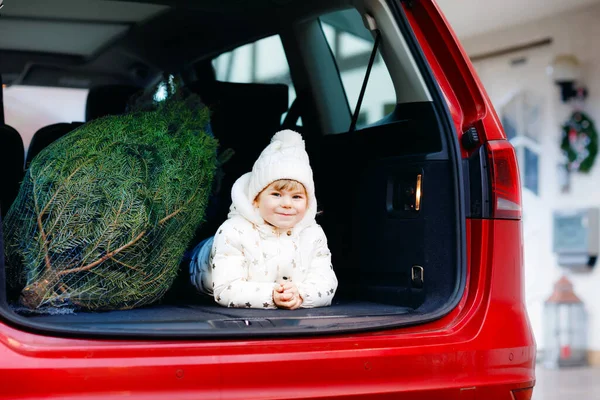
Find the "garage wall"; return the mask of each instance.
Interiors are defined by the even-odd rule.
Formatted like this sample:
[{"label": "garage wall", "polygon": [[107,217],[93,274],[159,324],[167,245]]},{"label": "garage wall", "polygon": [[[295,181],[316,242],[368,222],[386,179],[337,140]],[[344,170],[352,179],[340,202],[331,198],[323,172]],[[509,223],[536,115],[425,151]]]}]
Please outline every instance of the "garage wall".
[{"label": "garage wall", "polygon": [[[576,292],[586,305],[589,325],[588,340],[593,362],[600,363],[600,279],[600,264],[588,273],[574,273],[558,268],[552,249],[552,212],[558,209],[580,207],[600,207],[600,156],[596,160],[596,164],[589,175],[571,174],[570,192],[563,194],[559,185],[557,167],[561,159],[560,144],[560,127],[573,110],[561,102],[558,88],[548,76],[545,85],[539,92],[545,94],[542,104],[544,109],[540,127],[542,131],[540,167],[540,192],[538,196],[524,190],[524,220],[527,305],[539,349],[544,349],[543,324],[543,303],[552,291],[552,284],[565,272],[573,283]],[[590,94],[583,108],[596,123],[596,127],[600,130],[600,49],[595,42],[600,35],[600,5],[595,5],[558,16],[508,28],[503,30],[461,39],[464,47],[471,56],[482,54],[550,37],[554,42],[546,47],[488,59],[475,64],[492,100],[497,109],[506,101],[507,91],[506,83],[499,85],[501,78],[498,74],[508,71],[504,64],[522,58],[534,57],[546,59],[548,64],[556,54],[569,53],[576,55],[582,64],[583,80]],[[520,68],[516,64],[512,71],[515,82],[522,78],[538,79],[547,72],[541,68]]]}]

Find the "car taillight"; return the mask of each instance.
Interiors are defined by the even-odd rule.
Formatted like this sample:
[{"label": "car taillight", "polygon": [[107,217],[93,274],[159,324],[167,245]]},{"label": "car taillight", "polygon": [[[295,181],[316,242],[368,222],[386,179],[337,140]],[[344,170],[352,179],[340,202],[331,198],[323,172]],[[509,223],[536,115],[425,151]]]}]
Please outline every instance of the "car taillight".
[{"label": "car taillight", "polygon": [[520,180],[516,154],[514,147],[507,140],[494,140],[487,142],[488,158],[489,162],[492,200],[492,217],[502,219],[521,219],[522,211]]}]

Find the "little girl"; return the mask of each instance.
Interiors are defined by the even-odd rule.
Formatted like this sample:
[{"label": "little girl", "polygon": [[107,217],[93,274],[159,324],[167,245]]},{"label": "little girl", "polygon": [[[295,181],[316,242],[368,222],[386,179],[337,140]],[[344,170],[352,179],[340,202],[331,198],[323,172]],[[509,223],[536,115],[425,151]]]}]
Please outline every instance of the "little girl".
[{"label": "little girl", "polygon": [[[315,222],[316,200],[312,171],[301,134],[290,130],[277,132],[253,166],[252,172],[246,173],[235,182],[232,189],[232,203],[227,221],[222,224],[214,237],[197,245],[191,265],[192,282],[200,291],[212,295],[221,306],[270,309],[276,308],[289,309],[320,307],[330,305],[337,287],[337,281],[331,262],[331,256],[323,229]],[[208,251],[212,242],[210,255]]]}]

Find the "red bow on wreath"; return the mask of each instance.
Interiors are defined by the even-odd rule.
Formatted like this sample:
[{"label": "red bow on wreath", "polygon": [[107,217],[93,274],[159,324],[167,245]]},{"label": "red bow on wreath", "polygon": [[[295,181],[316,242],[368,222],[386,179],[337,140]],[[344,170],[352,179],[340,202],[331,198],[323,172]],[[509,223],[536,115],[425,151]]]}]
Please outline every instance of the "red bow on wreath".
[{"label": "red bow on wreath", "polygon": [[561,148],[565,153],[568,160],[567,167],[570,172],[574,170],[585,173],[589,172],[594,164],[598,149],[598,136],[593,121],[584,113],[580,111],[575,111],[563,126],[563,137],[561,143]]}]

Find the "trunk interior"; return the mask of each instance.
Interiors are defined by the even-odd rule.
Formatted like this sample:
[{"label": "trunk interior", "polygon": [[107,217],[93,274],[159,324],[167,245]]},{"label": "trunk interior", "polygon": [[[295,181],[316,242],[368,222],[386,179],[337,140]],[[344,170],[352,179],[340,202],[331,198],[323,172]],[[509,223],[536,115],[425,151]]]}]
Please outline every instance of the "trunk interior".
[{"label": "trunk interior", "polygon": [[[307,150],[311,158],[321,213],[317,220],[327,235],[339,286],[331,307],[290,311],[222,308],[213,299],[196,294],[189,281],[186,261],[182,263],[179,277],[161,301],[154,305],[133,310],[98,312],[85,312],[59,309],[36,313],[12,303],[11,308],[19,315],[18,320],[33,327],[53,330],[62,327],[83,334],[135,335],[144,332],[146,336],[248,335],[297,334],[368,330],[418,323],[438,318],[452,308],[462,292],[464,271],[461,264],[462,228],[459,207],[458,166],[450,154],[448,141],[432,102],[397,105],[395,111],[377,125],[353,132],[306,138]],[[222,219],[205,223],[198,235],[211,235]],[[222,190],[218,199],[228,207],[229,190]],[[418,175],[422,182],[420,204],[416,204]]]},{"label": "trunk interior", "polygon": [[[416,64],[392,62],[391,76],[397,90],[406,90],[404,101],[382,119],[357,131],[324,135],[323,119],[338,120],[351,117],[338,70],[316,15],[351,6],[356,2],[290,2],[289,6],[257,8],[251,16],[244,12],[221,14],[183,12],[176,10],[133,30],[124,43],[125,48],[142,49],[154,38],[166,48],[157,47],[156,60],[162,54],[169,61],[162,64],[172,68],[175,63],[189,62],[203,50],[208,57],[256,38],[282,31],[294,87],[299,97],[303,126],[289,126],[303,134],[313,171],[319,210],[317,221],[324,229],[332,255],[333,267],[339,282],[331,307],[293,311],[225,308],[195,291],[190,282],[188,269],[189,259],[183,258],[177,279],[163,298],[153,305],[130,310],[99,312],[87,312],[63,308],[38,311],[28,310],[18,304],[18,293],[0,295],[0,315],[8,321],[31,330],[79,336],[156,337],[211,337],[322,334],[375,330],[426,322],[448,313],[458,302],[463,292],[466,273],[464,203],[458,142],[442,98],[406,21],[399,12],[390,18],[397,20],[408,46],[403,50],[401,41],[387,43],[387,53],[406,51],[418,55]],[[282,113],[288,111],[288,87],[280,84],[249,84],[225,83],[212,93],[205,81],[200,84],[201,93],[192,88],[208,106],[213,99],[216,105],[211,120],[212,129],[222,149],[235,148],[236,154],[223,168],[225,173],[220,192],[210,200],[206,221],[198,231],[190,250],[201,240],[213,235],[226,217],[231,203],[230,189],[235,180],[249,170],[272,135],[281,128]],[[210,37],[203,49],[195,40],[182,43],[176,58],[168,41],[158,39],[178,25],[181,37]],[[429,95],[418,96],[410,93],[416,83],[403,80],[422,75]],[[221,98],[234,85],[244,86],[227,101]],[[4,262],[0,257],[0,290],[5,286]],[[358,13],[356,19],[364,37],[371,37]],[[113,102],[114,98],[105,93],[100,102]],[[117,46],[113,55],[117,61],[123,57]],[[344,17],[342,27],[353,21]],[[201,68],[196,68],[193,75],[200,74]],[[338,90],[327,98],[323,95]]]}]

